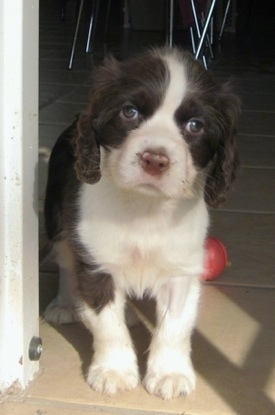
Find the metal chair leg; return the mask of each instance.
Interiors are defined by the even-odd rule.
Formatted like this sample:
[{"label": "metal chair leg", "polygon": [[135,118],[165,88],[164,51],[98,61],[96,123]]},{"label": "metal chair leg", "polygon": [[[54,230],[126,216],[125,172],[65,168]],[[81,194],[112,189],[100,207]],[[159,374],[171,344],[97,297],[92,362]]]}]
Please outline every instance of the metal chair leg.
[{"label": "metal chair leg", "polygon": [[108,29],[110,16],[111,4],[111,0],[108,0],[106,16],[104,30],[104,44],[106,48],[107,41]]},{"label": "metal chair leg", "polygon": [[174,0],[169,0],[169,21],[167,37],[167,43],[170,48],[174,47],[173,46],[173,30],[174,12]]},{"label": "metal chair leg", "polygon": [[191,26],[189,30],[190,30],[190,34],[192,47],[193,54],[197,53],[196,52],[195,44],[195,40],[193,31],[193,27]]},{"label": "metal chair leg", "polygon": [[[201,38],[201,32],[197,16],[197,14],[195,5],[194,0],[191,0],[191,4],[193,16],[197,33],[197,36],[200,41]],[[191,40],[192,44],[193,54],[196,55],[196,50],[194,37],[192,28],[190,28]],[[207,68],[207,63],[205,55],[204,54],[202,58],[205,68],[206,70]]]},{"label": "metal chair leg", "polygon": [[[212,46],[212,43],[211,38],[212,34],[210,33],[210,37],[208,33],[207,32],[206,37],[206,42],[207,42],[206,44],[209,49],[209,51],[211,59],[215,58],[214,57]],[[203,13],[202,12],[201,20],[202,24],[202,28],[204,26],[205,22],[205,17]],[[210,31],[211,33],[212,28],[211,30],[211,24],[213,19],[211,17],[210,27]]]},{"label": "metal chair leg", "polygon": [[69,62],[68,69],[72,69],[72,67],[74,56],[77,39],[79,30],[80,21],[82,13],[83,8],[84,0],[80,0],[79,8],[78,12],[76,25],[74,35],[71,51]]},{"label": "metal chair leg", "polygon": [[209,28],[209,24],[211,20],[214,11],[215,3],[216,5],[216,0],[212,0],[206,19],[202,34],[200,39],[195,58],[198,59],[202,49],[202,47],[204,43],[208,28]]},{"label": "metal chair leg", "polygon": [[227,3],[224,16],[221,28],[219,35],[219,40],[220,42],[224,31],[225,24],[227,19],[228,14],[231,3],[231,0],[228,0]]},{"label": "metal chair leg", "polygon": [[129,7],[128,0],[124,0],[124,4],[123,11],[124,15],[123,24],[123,28],[125,29],[129,29],[131,27],[130,20],[129,11]]},{"label": "metal chair leg", "polygon": [[93,2],[91,15],[90,20],[88,33],[86,47],[85,51],[87,53],[91,52],[92,48],[92,46],[91,46],[94,35],[96,25],[98,14],[100,0],[94,0]]}]

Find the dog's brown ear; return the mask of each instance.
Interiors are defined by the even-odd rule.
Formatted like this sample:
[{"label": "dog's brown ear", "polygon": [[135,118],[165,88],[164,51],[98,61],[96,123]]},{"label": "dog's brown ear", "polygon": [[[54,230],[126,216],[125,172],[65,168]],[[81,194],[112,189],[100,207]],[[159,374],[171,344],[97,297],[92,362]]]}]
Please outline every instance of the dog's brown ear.
[{"label": "dog's brown ear", "polygon": [[76,134],[74,138],[74,152],[76,161],[74,166],[78,180],[91,184],[93,184],[99,181],[101,176],[100,169],[100,148],[96,138],[92,123],[91,117],[84,113],[78,117]]},{"label": "dog's brown ear", "polygon": [[232,93],[230,84],[222,84],[217,103],[218,113],[216,119],[216,126],[218,129],[218,141],[216,149],[208,175],[205,188],[205,200],[209,207],[216,207],[224,202],[228,191],[236,177],[236,175],[239,165],[239,157],[236,144],[237,124],[240,113],[241,104],[239,98],[233,93]]},{"label": "dog's brown ear", "polygon": [[103,146],[102,137],[99,139],[102,120],[110,101],[110,92],[118,82],[120,70],[118,61],[111,57],[106,58],[103,64],[97,68],[93,76],[93,85],[91,90],[90,101],[85,111],[78,118],[76,134],[74,138],[75,166],[76,173],[79,180],[88,183],[93,184],[100,180],[101,175],[100,168],[100,147],[99,142]]}]

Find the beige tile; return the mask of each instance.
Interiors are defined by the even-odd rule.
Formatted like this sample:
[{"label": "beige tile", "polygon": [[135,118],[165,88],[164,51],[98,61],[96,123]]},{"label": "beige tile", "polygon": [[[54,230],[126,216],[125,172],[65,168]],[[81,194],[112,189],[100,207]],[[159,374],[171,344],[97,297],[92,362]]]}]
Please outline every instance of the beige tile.
[{"label": "beige tile", "polygon": [[255,212],[275,213],[275,169],[255,168],[242,168],[232,190],[229,194],[227,202],[221,207],[228,210]]},{"label": "beige tile", "polygon": [[[238,147],[240,154],[241,163],[243,166],[256,167],[275,168],[275,156],[274,158],[275,150],[275,137],[265,137],[258,135],[238,135]],[[275,103],[274,106],[275,109]]]},{"label": "beige tile", "polygon": [[274,136],[274,115],[273,111],[268,112],[260,111],[248,111],[244,110],[241,116],[239,128],[240,133],[264,135],[269,135]]},{"label": "beige tile", "polygon": [[25,402],[20,400],[16,402],[6,402],[1,404],[0,409],[0,415],[80,415],[84,414],[95,415],[114,415],[115,411],[111,413],[104,409],[99,411],[96,409],[91,408],[91,406],[83,405],[63,405],[58,402],[49,401],[41,400],[37,400]]},{"label": "beige tile", "polygon": [[[259,74],[258,74],[251,76],[247,76],[247,72],[246,72],[242,75],[244,76],[239,77],[238,81],[241,86],[242,91],[251,95],[260,94],[274,94],[275,82],[274,77],[273,75],[259,76]],[[257,108],[258,110],[261,109],[260,103]]]},{"label": "beige tile", "polygon": [[274,111],[275,105],[275,84],[272,90],[272,88],[264,93],[260,91],[256,92],[255,89],[255,81],[254,83],[254,91],[246,92],[244,91],[242,94],[242,100],[243,108],[247,109],[248,110],[259,110],[259,108],[263,111]]},{"label": "beige tile", "polygon": [[[59,99],[58,102],[72,102],[79,103],[82,107],[84,103],[86,106],[89,99],[90,91],[91,88],[87,85],[83,86],[80,86],[76,88],[73,89]],[[92,73],[91,75],[91,80],[92,78]]]},{"label": "beige tile", "polygon": [[[197,390],[188,397],[166,402],[154,396],[149,396],[141,386],[135,390],[110,397],[100,395],[91,390],[84,380],[84,375],[92,356],[92,340],[90,334],[80,325],[69,325],[56,329],[45,323],[41,324],[41,335],[43,340],[44,350],[41,360],[41,373],[27,391],[26,401],[36,399],[57,402],[68,405],[92,405],[96,408],[118,409],[130,411],[134,410],[180,414],[231,415],[235,414],[248,415],[255,413],[269,414],[275,402],[274,363],[272,355],[275,349],[274,312],[274,290],[269,290],[226,287],[216,287],[205,285],[203,291],[197,327],[193,339],[193,358],[198,377]],[[150,337],[149,333],[141,324],[131,330],[138,352],[140,364],[144,372],[145,355]],[[147,302],[141,308],[142,312],[152,320],[153,304]]]},{"label": "beige tile", "polygon": [[67,128],[73,122],[76,116],[85,106],[84,104],[80,105],[79,103],[58,103],[57,102],[45,107],[40,110],[40,122],[45,123],[61,125]]},{"label": "beige tile", "polygon": [[[61,84],[74,86],[82,83],[86,80],[89,80],[90,76],[90,71],[77,70],[71,71],[67,71],[67,63],[59,64],[57,69],[52,69],[52,65],[49,61],[50,68],[45,65],[41,68],[40,73],[40,78],[43,83],[54,84],[59,86]],[[68,58],[69,58],[69,53],[67,54]]]},{"label": "beige tile", "polygon": [[39,148],[44,149],[44,153],[52,149],[52,148],[60,134],[63,132],[68,125],[66,123],[66,126],[62,125],[54,124],[49,124],[46,119],[45,123],[40,122],[39,129]]},{"label": "beige tile", "polygon": [[205,287],[203,295],[198,324],[198,329],[194,339],[194,358],[201,358],[202,353],[208,357],[201,367],[198,363],[197,369],[200,373],[214,389],[216,393],[229,403],[234,413],[247,415],[251,413],[270,414],[275,410],[274,355],[275,345],[274,315],[275,311],[275,290],[231,287]]},{"label": "beige tile", "polygon": [[231,267],[226,269],[225,271],[215,282],[219,284],[242,285],[264,287],[275,287],[275,263],[274,259],[275,245],[274,231],[275,227],[275,214],[268,215],[262,214],[231,212],[226,212],[219,210],[211,212],[212,222],[209,230],[209,234],[222,240],[227,249],[231,263]]},{"label": "beige tile", "polygon": [[[275,403],[275,364],[274,360],[275,340],[275,325],[274,321],[275,305],[275,289],[262,289],[243,287],[219,286],[204,284],[203,287],[197,324],[193,339],[193,359],[199,378],[197,393],[208,400],[211,393],[215,402],[218,395],[229,404],[235,414],[249,414],[254,405],[256,410],[258,400],[260,405],[262,404],[263,411],[258,413],[269,413],[267,408],[272,408]],[[144,303],[136,302],[147,320],[153,321],[154,306],[151,300]],[[201,377],[212,390],[206,392],[201,390]]]},{"label": "beige tile", "polygon": [[40,109],[48,105],[50,105],[58,99],[67,94],[72,92],[77,87],[74,87],[70,85],[63,84],[59,84],[43,83],[41,82],[39,86],[39,103]]}]

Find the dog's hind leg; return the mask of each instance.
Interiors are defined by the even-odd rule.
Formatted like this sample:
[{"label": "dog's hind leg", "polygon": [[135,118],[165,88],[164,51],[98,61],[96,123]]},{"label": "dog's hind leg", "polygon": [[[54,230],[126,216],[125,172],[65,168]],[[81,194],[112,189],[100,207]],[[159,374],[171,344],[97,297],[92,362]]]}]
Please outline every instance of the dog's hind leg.
[{"label": "dog's hind leg", "polygon": [[57,296],[55,297],[47,307],[44,313],[45,320],[55,325],[72,323],[78,320],[76,303],[78,296],[76,273],[74,259],[71,251],[66,240],[61,240],[63,241],[56,242],[54,247],[56,252],[57,260],[59,267],[59,287]]}]

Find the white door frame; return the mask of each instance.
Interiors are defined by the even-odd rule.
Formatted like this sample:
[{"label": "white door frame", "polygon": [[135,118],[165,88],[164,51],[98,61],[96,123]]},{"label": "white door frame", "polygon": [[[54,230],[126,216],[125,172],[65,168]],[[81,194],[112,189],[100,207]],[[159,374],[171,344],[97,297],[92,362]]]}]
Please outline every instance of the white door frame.
[{"label": "white door frame", "polygon": [[24,388],[33,377],[38,368],[38,362],[29,359],[29,345],[33,336],[39,336],[38,313],[38,160],[38,19],[39,0],[0,0],[0,7],[0,391],[4,391],[14,384]]}]

